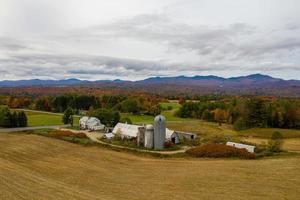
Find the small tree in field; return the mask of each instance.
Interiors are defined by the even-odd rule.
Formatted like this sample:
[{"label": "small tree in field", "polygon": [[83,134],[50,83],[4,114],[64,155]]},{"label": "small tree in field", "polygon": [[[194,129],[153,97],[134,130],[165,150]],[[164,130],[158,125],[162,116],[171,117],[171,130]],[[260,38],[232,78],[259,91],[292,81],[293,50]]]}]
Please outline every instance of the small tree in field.
[{"label": "small tree in field", "polygon": [[74,113],[72,109],[70,108],[69,108],[65,110],[63,117],[63,123],[66,124],[71,124],[72,127],[73,125],[73,115]]},{"label": "small tree in field", "polygon": [[273,133],[271,138],[268,142],[268,150],[271,152],[278,152],[282,151],[283,139],[283,137],[281,133],[277,131]]}]

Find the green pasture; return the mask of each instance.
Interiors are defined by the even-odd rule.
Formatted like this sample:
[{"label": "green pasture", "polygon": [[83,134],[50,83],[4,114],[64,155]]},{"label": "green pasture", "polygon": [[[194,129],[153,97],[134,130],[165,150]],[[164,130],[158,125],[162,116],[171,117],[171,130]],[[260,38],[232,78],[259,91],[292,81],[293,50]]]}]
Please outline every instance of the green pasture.
[{"label": "green pasture", "polygon": [[[53,114],[49,113],[43,113],[32,111],[25,111],[26,114],[28,119],[28,126],[32,127],[33,126],[44,126],[59,125],[63,125],[62,118],[63,115],[61,115],[54,113]],[[78,124],[79,120],[79,117],[74,117],[74,125]]]}]

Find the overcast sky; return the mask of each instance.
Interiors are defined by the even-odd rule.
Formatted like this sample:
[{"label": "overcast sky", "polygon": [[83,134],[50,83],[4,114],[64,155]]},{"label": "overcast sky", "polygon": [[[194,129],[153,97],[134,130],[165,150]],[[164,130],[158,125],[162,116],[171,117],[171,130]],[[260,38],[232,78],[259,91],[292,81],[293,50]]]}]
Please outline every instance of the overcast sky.
[{"label": "overcast sky", "polygon": [[151,76],[204,75],[216,75],[226,77],[262,73],[286,79],[300,79],[300,0],[294,0],[123,0],[0,0],[0,80],[9,80],[38,78],[43,79],[55,79],[76,78],[93,80],[104,79],[117,79],[136,80]]}]

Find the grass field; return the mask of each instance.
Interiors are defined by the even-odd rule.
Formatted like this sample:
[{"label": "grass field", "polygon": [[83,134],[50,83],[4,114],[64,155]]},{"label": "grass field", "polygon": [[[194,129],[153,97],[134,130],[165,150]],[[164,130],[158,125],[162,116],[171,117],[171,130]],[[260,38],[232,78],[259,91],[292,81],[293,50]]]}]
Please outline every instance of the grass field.
[{"label": "grass field", "polygon": [[[283,147],[283,150],[293,152],[299,152],[300,154],[300,138],[287,138],[289,139],[284,139]],[[268,140],[267,139],[259,138],[250,138],[246,137],[248,138],[241,138],[242,140],[247,141],[253,143],[259,144],[263,143],[267,144]]]},{"label": "grass field", "polygon": [[300,130],[290,129],[269,128],[251,128],[253,129],[249,129],[241,131],[238,132],[238,135],[244,136],[248,136],[264,138],[270,138],[275,131],[281,132],[284,138],[300,138]]},{"label": "grass field", "polygon": [[260,200],[269,199],[275,200],[280,199],[299,200],[300,192],[300,156],[255,160],[190,159],[179,158],[165,159],[142,157],[127,153],[114,151],[100,147],[85,147],[60,140],[35,135],[13,134],[0,134],[0,199],[53,199],[57,200],[64,199],[92,199],[111,200],[115,199],[132,200],[144,199],[142,200],[179,199],[195,200],[202,199],[250,199]]},{"label": "grass field", "polygon": [[[62,125],[62,115],[58,114],[52,114],[37,112],[31,111],[27,111],[25,112],[28,118],[28,126],[40,126],[57,125]],[[74,124],[78,124],[79,118],[80,117],[74,117]]]},{"label": "grass field", "polygon": [[164,109],[168,109],[168,107],[172,107],[172,110],[177,110],[182,106],[178,103],[176,102],[162,102],[164,103],[160,103],[160,106]]}]

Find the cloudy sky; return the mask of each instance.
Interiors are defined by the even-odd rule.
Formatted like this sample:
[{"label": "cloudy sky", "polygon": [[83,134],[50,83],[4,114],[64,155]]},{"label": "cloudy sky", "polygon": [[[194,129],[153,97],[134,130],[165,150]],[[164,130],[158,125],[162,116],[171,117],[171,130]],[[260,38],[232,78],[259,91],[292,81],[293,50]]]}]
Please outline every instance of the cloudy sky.
[{"label": "cloudy sky", "polygon": [[9,80],[38,78],[45,79],[55,79],[76,78],[93,80],[104,79],[126,79],[136,80],[151,76],[204,75],[216,75],[226,77],[262,73],[286,79],[300,79],[300,0],[294,0],[125,0],[0,0],[0,80]]}]

